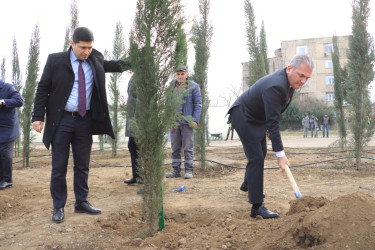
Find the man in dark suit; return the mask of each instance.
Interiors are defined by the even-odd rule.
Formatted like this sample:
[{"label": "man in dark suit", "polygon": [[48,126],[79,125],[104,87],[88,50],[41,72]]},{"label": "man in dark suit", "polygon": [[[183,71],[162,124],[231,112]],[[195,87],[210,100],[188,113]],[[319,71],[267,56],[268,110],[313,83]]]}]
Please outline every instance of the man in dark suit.
[{"label": "man in dark suit", "polygon": [[52,145],[52,168],[50,189],[54,208],[52,220],[58,223],[64,221],[64,208],[67,198],[67,190],[66,177],[70,146],[72,147],[74,163],[74,177],[75,213],[101,214],[101,210],[93,207],[87,200],[89,190],[88,185],[89,164],[92,141],[92,135],[101,134],[107,134],[114,138],[108,110],[105,83],[105,72],[122,72],[130,67],[125,61],[106,61],[101,53],[93,48],[94,34],[86,27],[79,27],[74,31],[71,46],[67,52],[55,53],[49,55],[35,95],[34,110],[32,115],[33,129],[40,133],[43,129],[45,117],[45,127],[43,137],[43,142],[48,150]]},{"label": "man in dark suit", "polygon": [[6,189],[12,187],[12,163],[13,147],[15,139],[19,137],[20,132],[18,115],[17,108],[22,106],[24,101],[20,94],[13,85],[0,81],[0,190]]},{"label": "man in dark suit", "polygon": [[278,158],[278,165],[283,171],[286,165],[290,165],[289,161],[284,152],[279,127],[282,112],[286,109],[290,102],[295,89],[298,89],[304,85],[311,76],[314,65],[312,59],[306,55],[296,55],[287,67],[273,73],[260,79],[237,99],[228,112],[230,115],[229,119],[240,138],[248,161],[246,168],[245,180],[241,188],[248,186],[248,192],[249,202],[253,205],[250,216],[255,218],[258,214],[265,219],[272,218],[278,218],[279,215],[268,210],[263,204],[263,183],[264,161],[267,149],[266,140],[266,131],[268,131],[272,144],[272,148]]}]

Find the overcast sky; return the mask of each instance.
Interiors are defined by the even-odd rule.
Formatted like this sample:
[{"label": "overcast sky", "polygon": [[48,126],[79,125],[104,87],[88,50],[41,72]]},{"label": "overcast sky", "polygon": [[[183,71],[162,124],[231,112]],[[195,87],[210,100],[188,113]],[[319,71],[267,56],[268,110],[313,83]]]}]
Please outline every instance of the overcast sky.
[{"label": "overcast sky", "polygon": [[[281,47],[281,42],[287,40],[304,39],[318,37],[330,37],[334,35],[351,35],[352,17],[351,0],[252,0],[258,29],[258,34],[262,21],[264,21],[270,58],[274,55],[273,51]],[[11,57],[13,36],[17,39],[18,50],[23,80],[25,78],[26,66],[31,35],[37,23],[39,25],[41,40],[40,69],[40,76],[48,54],[61,51],[64,43],[65,31],[70,19],[70,0],[0,0],[1,19],[0,60],[5,56],[7,68],[6,75],[8,83],[11,77]],[[242,63],[249,59],[246,42],[244,4],[244,0],[211,0],[210,20],[214,30],[209,63],[208,84],[211,103],[216,104],[220,95],[225,95],[230,85],[240,85],[242,81]],[[102,52],[106,49],[111,52],[115,26],[118,21],[122,22],[127,39],[133,22],[137,0],[107,0],[103,1],[83,0],[78,0],[78,9],[79,25],[89,27],[94,33],[95,38],[94,47]],[[187,27],[191,26],[193,20],[198,14],[198,0],[182,0],[185,7],[185,12],[188,22]],[[375,0],[371,0],[370,4],[371,10],[368,29],[372,36],[375,37]],[[189,45],[189,66],[192,70],[194,63],[194,55],[193,46]],[[122,85],[122,91],[126,96],[126,87],[129,74],[124,74],[124,81]],[[126,44],[128,48],[128,39]]]}]

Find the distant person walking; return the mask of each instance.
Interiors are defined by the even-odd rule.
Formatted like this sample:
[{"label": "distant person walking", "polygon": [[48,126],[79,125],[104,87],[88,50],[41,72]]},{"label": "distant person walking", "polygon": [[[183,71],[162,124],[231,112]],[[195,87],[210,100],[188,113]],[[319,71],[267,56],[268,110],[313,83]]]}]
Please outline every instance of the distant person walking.
[{"label": "distant person walking", "polygon": [[[226,139],[224,140],[229,141],[233,140],[233,132],[234,128],[233,128],[231,123],[229,119],[227,122],[228,126],[228,130]],[[228,139],[230,134],[231,132],[231,139]]]},{"label": "distant person walking", "polygon": [[314,115],[311,115],[310,119],[309,120],[310,127],[311,133],[311,137],[314,137],[314,130],[315,132],[315,137],[317,137],[317,131],[315,131],[317,128],[317,121]]},{"label": "distant person walking", "polygon": [[[370,115],[366,118],[368,118],[367,121],[367,127],[366,125],[367,132],[370,132],[371,128],[371,123],[372,117],[371,119],[371,114],[368,114]],[[327,136],[328,138],[328,134],[327,132]]]},{"label": "distant person walking", "polygon": [[317,137],[318,133],[319,126],[318,125],[318,118],[316,117],[314,117],[314,121],[315,135],[315,139]]},{"label": "distant person walking", "polygon": [[310,126],[309,121],[309,116],[307,115],[302,119],[303,133],[303,137],[306,138],[307,138],[307,136],[309,129]]},{"label": "distant person walking", "polygon": [[325,131],[328,139],[329,136],[329,119],[328,114],[325,114],[323,118],[323,137],[325,137]]}]

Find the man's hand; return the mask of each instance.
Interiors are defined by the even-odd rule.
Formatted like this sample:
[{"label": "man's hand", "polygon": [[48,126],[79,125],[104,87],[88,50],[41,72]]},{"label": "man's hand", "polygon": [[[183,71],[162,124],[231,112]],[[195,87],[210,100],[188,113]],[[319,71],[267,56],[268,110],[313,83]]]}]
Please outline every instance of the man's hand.
[{"label": "man's hand", "polygon": [[40,121],[34,121],[32,124],[33,128],[36,132],[41,133],[41,130],[42,132],[44,126],[44,122]]},{"label": "man's hand", "polygon": [[283,172],[285,169],[285,165],[291,166],[290,165],[288,158],[285,156],[281,157],[278,157],[278,165],[281,169]]},{"label": "man's hand", "polygon": [[197,125],[198,124],[194,121],[190,123],[189,126],[189,127],[194,129]]}]

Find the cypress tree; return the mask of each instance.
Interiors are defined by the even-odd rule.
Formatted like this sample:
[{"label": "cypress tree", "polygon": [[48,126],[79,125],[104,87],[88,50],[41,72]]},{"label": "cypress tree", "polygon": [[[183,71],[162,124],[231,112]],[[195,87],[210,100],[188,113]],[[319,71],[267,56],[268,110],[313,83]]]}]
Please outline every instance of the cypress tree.
[{"label": "cypress tree", "polygon": [[344,102],[344,95],[345,81],[347,78],[347,71],[341,67],[340,62],[340,55],[337,42],[337,37],[333,35],[333,39],[332,39],[334,51],[332,53],[332,57],[334,77],[334,93],[335,97],[334,104],[336,111],[337,116],[336,120],[339,128],[340,146],[343,150],[346,146],[346,137],[347,135],[345,125],[345,120],[343,104]]},{"label": "cypress tree", "polygon": [[1,64],[1,80],[4,82],[6,82],[6,66],[5,61],[6,63],[6,59],[4,56]]},{"label": "cypress tree", "polygon": [[[249,81],[248,83],[251,87],[257,80],[266,75],[266,69],[264,56],[262,52],[259,40],[256,34],[255,17],[253,7],[250,0],[245,0],[244,4],[246,20],[246,28],[248,43],[248,49],[250,57],[249,64]],[[265,43],[265,37],[264,40]]]},{"label": "cypress tree", "polygon": [[[155,227],[159,213],[162,209],[162,181],[164,177],[164,170],[163,165],[165,157],[164,150],[166,133],[176,120],[176,108],[181,99],[177,100],[168,89],[167,84],[174,75],[176,62],[174,55],[179,52],[175,51],[178,28],[178,23],[181,17],[181,9],[180,0],[138,0],[136,14],[130,38],[130,59],[134,75],[135,87],[137,95],[137,118],[130,120],[132,132],[137,143],[139,156],[138,165],[143,184],[142,194],[144,218],[146,219],[148,228],[144,231],[142,236],[147,236],[155,233]],[[161,220],[159,221],[159,230],[163,228]]]},{"label": "cypress tree", "polygon": [[178,25],[176,42],[176,46],[175,50],[176,52],[174,56],[175,64],[176,68],[179,66],[183,65],[187,65],[187,59],[188,59],[187,55],[188,51],[186,35],[183,27],[184,21],[184,19],[180,18],[178,21]]},{"label": "cypress tree", "polygon": [[268,51],[266,39],[266,34],[264,25],[264,21],[262,21],[262,24],[260,34],[260,40],[259,44],[260,50],[262,54],[264,62],[265,70],[266,74],[269,74],[269,69],[268,54],[267,50]]},{"label": "cypress tree", "polygon": [[[117,156],[118,140],[119,136],[119,132],[123,126],[120,125],[118,116],[119,110],[119,97],[120,93],[119,86],[121,79],[121,73],[111,73],[109,86],[111,99],[112,99],[112,103],[110,106],[113,130],[115,136],[115,140],[111,140],[112,148],[112,157]],[[125,53],[125,46],[123,34],[123,29],[122,25],[119,21],[116,25],[115,34],[113,41],[112,59],[117,60],[121,59]]]},{"label": "cypress tree", "polygon": [[71,2],[70,9],[70,24],[66,29],[64,43],[63,51],[67,51],[70,46],[70,42],[72,35],[74,31],[78,26],[79,25],[78,16],[78,9],[77,2],[76,0],[72,0]]},{"label": "cypress tree", "polygon": [[347,84],[348,88],[347,93],[347,100],[351,107],[351,129],[355,145],[356,169],[360,169],[361,158],[363,147],[367,143],[369,136],[365,133],[365,129],[368,115],[371,113],[371,106],[369,97],[368,86],[374,77],[373,67],[375,58],[374,57],[374,46],[370,35],[367,30],[368,19],[370,11],[369,4],[369,0],[353,0],[352,7],[353,12],[352,17],[353,24],[352,29],[352,35],[349,41],[348,62],[347,66],[349,76]]},{"label": "cypress tree", "polygon": [[201,167],[205,169],[206,151],[206,138],[208,123],[208,117],[207,112],[209,105],[208,91],[207,84],[207,80],[208,60],[210,55],[209,50],[211,43],[213,32],[213,27],[209,22],[208,18],[210,7],[210,0],[200,0],[199,3],[200,16],[200,20],[194,24],[193,29],[193,42],[195,45],[195,55],[194,76],[194,80],[199,84],[200,84],[202,100],[202,110],[201,114],[200,121],[196,129],[195,136],[196,141],[195,146],[195,153],[200,162]]},{"label": "cypress tree", "polygon": [[31,150],[30,145],[32,140],[31,131],[31,115],[33,106],[34,96],[36,88],[39,69],[40,40],[39,29],[37,24],[31,38],[30,43],[28,63],[26,74],[26,79],[24,88],[22,94],[24,102],[22,113],[22,124],[23,146],[23,167],[29,167],[29,159]]},{"label": "cypress tree", "polygon": [[[16,89],[17,91],[21,93],[22,84],[21,80],[21,74],[20,70],[18,52],[16,39],[14,37],[13,41],[12,58],[12,83]],[[20,155],[20,138],[17,138],[15,142],[15,155],[18,156]],[[19,108],[17,109],[18,113],[18,117],[20,118],[20,124],[22,124],[22,122],[21,109]]]}]

